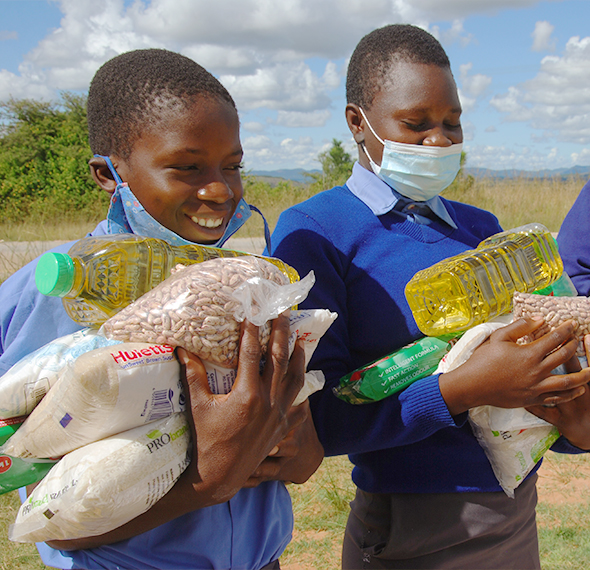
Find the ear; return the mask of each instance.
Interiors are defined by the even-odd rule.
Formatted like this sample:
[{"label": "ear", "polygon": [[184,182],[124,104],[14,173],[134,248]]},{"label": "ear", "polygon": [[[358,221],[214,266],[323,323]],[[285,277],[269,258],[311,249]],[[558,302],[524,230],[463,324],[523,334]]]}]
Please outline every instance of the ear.
[{"label": "ear", "polygon": [[345,109],[345,114],[347,123],[356,143],[359,144],[363,143],[365,138],[365,122],[359,107],[356,103],[348,103]]},{"label": "ear", "polygon": [[[98,157],[94,157],[89,160],[89,166],[92,177],[98,186],[109,194],[113,194],[116,188],[117,184],[104,158]],[[116,169],[115,159],[113,163]]]}]

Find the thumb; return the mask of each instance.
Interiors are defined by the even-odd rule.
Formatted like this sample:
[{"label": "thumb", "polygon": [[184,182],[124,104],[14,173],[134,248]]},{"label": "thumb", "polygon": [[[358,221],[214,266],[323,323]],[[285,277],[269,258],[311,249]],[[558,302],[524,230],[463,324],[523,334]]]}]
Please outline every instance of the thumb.
[{"label": "thumb", "polygon": [[515,342],[520,338],[533,332],[541,327],[545,322],[543,318],[521,318],[506,326],[494,332],[493,335],[497,340],[507,340]]}]

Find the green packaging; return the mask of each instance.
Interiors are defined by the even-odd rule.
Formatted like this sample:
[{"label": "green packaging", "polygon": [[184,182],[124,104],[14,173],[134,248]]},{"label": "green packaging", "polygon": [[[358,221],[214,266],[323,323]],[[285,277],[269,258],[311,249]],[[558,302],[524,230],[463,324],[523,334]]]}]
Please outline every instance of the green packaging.
[{"label": "green packaging", "polygon": [[460,337],[463,333],[456,333],[435,337],[425,337],[407,345],[390,354],[364,366],[341,378],[339,386],[333,390],[337,397],[352,404],[363,404],[378,401],[403,390],[413,382],[429,375],[436,370],[438,364]]},{"label": "green packaging", "polygon": [[573,297],[578,296],[577,290],[568,274],[564,271],[558,279],[545,288],[534,291],[532,293],[548,296],[566,296]]},{"label": "green packaging", "polygon": [[[0,495],[41,480],[58,460],[39,460],[41,459],[28,460],[17,458],[4,454],[0,450]],[[25,418],[19,417],[4,420],[0,419],[0,447],[19,428]]]}]

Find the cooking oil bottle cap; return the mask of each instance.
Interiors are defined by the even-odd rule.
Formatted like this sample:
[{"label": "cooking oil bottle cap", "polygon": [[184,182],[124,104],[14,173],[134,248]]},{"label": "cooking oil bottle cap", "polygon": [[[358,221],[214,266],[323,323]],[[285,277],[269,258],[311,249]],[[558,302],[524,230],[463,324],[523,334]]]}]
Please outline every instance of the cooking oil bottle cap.
[{"label": "cooking oil bottle cap", "polygon": [[72,259],[69,255],[61,253],[50,252],[42,256],[38,262],[35,273],[35,280],[38,290],[43,294],[49,296],[63,297],[69,292],[73,285],[74,281],[74,265]]}]

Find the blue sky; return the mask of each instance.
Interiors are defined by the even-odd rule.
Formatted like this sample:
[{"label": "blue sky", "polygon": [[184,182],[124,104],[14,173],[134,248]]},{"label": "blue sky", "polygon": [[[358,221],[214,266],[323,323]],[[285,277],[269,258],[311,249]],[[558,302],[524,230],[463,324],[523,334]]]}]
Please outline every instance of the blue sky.
[{"label": "blue sky", "polygon": [[85,0],[0,0],[0,100],[26,97],[55,100],[63,90],[85,91],[94,72],[103,62],[121,52],[144,47],[166,47],[191,57],[216,74],[233,95],[240,111],[246,169],[318,168],[317,155],[328,147],[333,138],[341,139],[355,157],[356,151],[344,120],[344,79],[347,61],[359,38],[378,26],[399,22],[418,24],[436,35],[449,54],[462,101],[467,166],[497,169],[510,168],[532,170],[590,164],[590,2],[586,0],[317,0]]}]

